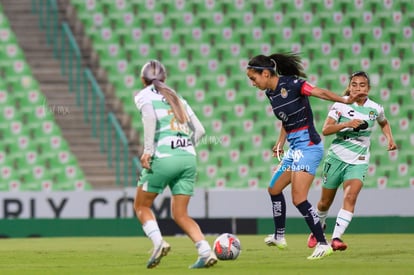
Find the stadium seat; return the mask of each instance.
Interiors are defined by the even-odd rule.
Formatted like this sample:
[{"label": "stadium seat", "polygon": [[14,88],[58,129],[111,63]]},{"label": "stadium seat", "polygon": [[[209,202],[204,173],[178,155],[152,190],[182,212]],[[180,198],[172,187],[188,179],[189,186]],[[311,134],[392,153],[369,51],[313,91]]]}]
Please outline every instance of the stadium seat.
[{"label": "stadium seat", "polygon": [[[48,175],[49,170],[55,165],[51,160],[53,154],[57,154],[54,149],[58,143],[66,143],[49,107],[46,98],[42,93],[38,82],[33,75],[32,70],[26,60],[24,53],[17,42],[16,38],[4,14],[0,11],[0,106],[2,113],[0,120],[0,135],[2,140],[0,148],[1,177],[0,191],[39,191],[48,189],[47,186],[53,183]],[[73,3],[80,5],[94,4],[93,0],[83,1],[73,1]],[[91,188],[89,183],[85,182],[85,189]],[[76,169],[81,169],[78,165]]]},{"label": "stadium seat", "polygon": [[[236,170],[253,159],[257,162],[261,161],[258,152],[270,146],[279,130],[272,112],[266,109],[267,101],[263,94],[255,93],[245,75],[247,60],[255,54],[292,51],[302,53],[310,81],[319,86],[331,89],[338,93],[342,92],[347,84],[349,72],[366,69],[372,78],[371,96],[383,100],[385,106],[395,103],[401,106],[400,114],[408,118],[412,111],[407,106],[407,90],[410,86],[413,68],[409,59],[414,50],[412,44],[411,1],[397,1],[390,6],[384,2],[338,0],[320,1],[314,0],[306,1],[235,1],[231,0],[217,1],[145,1],[131,0],[118,2],[129,9],[118,9],[114,0],[104,0],[94,4],[103,15],[99,22],[105,22],[94,28],[101,31],[105,28],[111,29],[115,39],[102,43],[102,49],[110,44],[119,44],[121,52],[125,51],[128,66],[121,58],[109,56],[104,51],[98,52],[102,64],[107,64],[110,80],[128,113],[135,117],[137,110],[131,99],[133,92],[140,89],[131,78],[149,58],[158,58],[165,64],[169,73],[167,83],[185,97],[199,116],[208,132],[227,139],[228,145],[217,148],[206,145],[199,150],[207,150],[209,157],[199,170],[199,177],[206,186],[247,188],[258,185],[266,188],[268,171],[263,165],[249,166],[248,178],[242,183],[233,179],[241,177]],[[236,166],[226,170],[216,166],[225,159],[221,154],[229,153],[230,148],[240,150],[241,154]],[[322,127],[330,103],[318,101],[312,105],[318,130]],[[389,169],[379,162],[383,148],[373,146],[373,160],[378,157],[378,164],[375,168],[379,178]],[[254,133],[264,133],[259,147],[255,147],[251,139]],[[400,143],[405,144],[402,139],[407,130],[397,127],[394,132]],[[382,187],[382,181],[374,177],[366,186],[375,188]],[[405,121],[390,115],[391,123],[410,125],[412,120]],[[138,119],[132,119],[134,129],[142,131],[142,122]],[[267,134],[274,130],[273,136]]]}]

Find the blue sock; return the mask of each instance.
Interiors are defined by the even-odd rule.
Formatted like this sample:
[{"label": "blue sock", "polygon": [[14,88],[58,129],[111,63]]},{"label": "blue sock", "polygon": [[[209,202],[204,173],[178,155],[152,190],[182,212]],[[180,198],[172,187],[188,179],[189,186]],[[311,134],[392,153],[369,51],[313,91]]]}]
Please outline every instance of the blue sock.
[{"label": "blue sock", "polygon": [[277,195],[270,195],[272,203],[272,207],[273,217],[275,229],[275,236],[273,236],[277,239],[281,239],[284,238],[285,233],[286,211],[286,206],[285,199],[283,193],[281,193]]},{"label": "blue sock", "polygon": [[327,244],[327,242],[321,225],[319,217],[317,213],[311,204],[306,200],[296,206],[299,211],[305,219],[306,222],[311,231],[319,243],[323,244]]}]

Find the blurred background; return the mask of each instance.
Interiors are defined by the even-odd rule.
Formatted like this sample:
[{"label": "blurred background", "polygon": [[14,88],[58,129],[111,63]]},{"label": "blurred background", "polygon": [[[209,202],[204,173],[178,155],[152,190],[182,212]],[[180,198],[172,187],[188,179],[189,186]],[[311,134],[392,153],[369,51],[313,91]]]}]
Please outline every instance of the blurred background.
[{"label": "blurred background", "polygon": [[[188,100],[208,132],[198,148],[199,171],[197,189],[221,191],[256,191],[264,193],[277,160],[271,157],[271,149],[279,134],[281,124],[274,116],[264,93],[251,86],[245,74],[246,63],[253,55],[286,52],[300,53],[309,82],[340,94],[345,90],[350,72],[364,70],[371,76],[370,98],[383,105],[399,150],[386,152],[387,141],[378,126],[372,135],[371,160],[364,188],[368,190],[390,190],[399,196],[413,191],[414,175],[412,165],[414,90],[412,79],[414,70],[414,2],[410,0],[319,0],[216,0],[19,0],[0,0],[0,136],[1,194],[7,194],[24,191],[39,192],[122,190],[135,186],[140,170],[139,158],[142,150],[142,122],[133,100],[133,95],[142,88],[139,76],[142,65],[150,59],[157,59],[164,63],[168,72],[167,83]],[[320,133],[331,102],[311,98],[316,127]],[[321,166],[312,188],[319,193],[321,181]],[[328,137],[324,140],[326,149],[332,139]]]}]

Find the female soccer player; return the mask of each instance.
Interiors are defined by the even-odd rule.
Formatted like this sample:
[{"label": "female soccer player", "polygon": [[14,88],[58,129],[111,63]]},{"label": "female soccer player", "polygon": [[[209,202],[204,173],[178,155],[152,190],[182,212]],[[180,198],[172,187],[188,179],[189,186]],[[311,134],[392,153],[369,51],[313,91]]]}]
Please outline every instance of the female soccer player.
[{"label": "female soccer player", "polygon": [[[317,206],[317,213],[324,228],[328,211],[335,197],[338,188],[342,183],[344,192],[343,197],[343,204],[337,215],[336,222],[332,237],[331,245],[334,251],[347,249],[347,244],[342,241],[341,237],[344,233],[352,219],[358,195],[361,190],[368,167],[369,159],[370,136],[376,120],[388,141],[388,150],[395,150],[397,147],[393,139],[390,126],[385,117],[383,107],[368,98],[368,94],[370,89],[370,81],[367,73],[360,71],[352,74],[349,79],[349,84],[345,92],[345,97],[363,92],[364,96],[358,98],[354,104],[350,105],[335,103],[329,112],[322,130],[323,135],[337,134],[332,143],[324,161],[323,172],[323,183],[321,197]],[[316,245],[317,241],[312,233],[308,240],[308,245],[311,249]]]},{"label": "female soccer player", "polygon": [[196,158],[195,145],[205,133],[204,128],[186,101],[164,83],[166,79],[166,69],[159,61],[153,60],[144,65],[141,72],[141,79],[145,88],[135,95],[134,100],[137,107],[141,113],[144,127],[144,149],[141,159],[141,164],[144,169],[139,180],[134,205],[136,213],[145,233],[153,241],[154,250],[147,264],[147,268],[152,268],[158,265],[162,257],[167,255],[170,250],[170,245],[163,238],[154,215],[150,208],[158,194],[162,193],[168,184],[172,194],[172,209],[173,219],[195,244],[199,256],[197,260],[190,268],[198,268],[209,267],[217,263],[217,259],[215,255],[196,222],[188,216],[187,209],[194,188],[196,173]]},{"label": "female soccer player", "polygon": [[317,213],[307,199],[308,192],[318,166],[323,155],[323,145],[313,123],[313,116],[308,96],[314,96],[322,99],[340,102],[348,104],[356,101],[353,96],[345,98],[327,90],[315,87],[300,77],[306,78],[299,55],[291,53],[284,54],[258,55],[250,60],[247,67],[247,75],[255,87],[265,91],[276,117],[282,121],[282,132],[279,141],[273,149],[276,154],[283,146],[285,135],[290,147],[270,182],[268,190],[271,198],[273,215],[275,226],[275,234],[264,239],[267,245],[275,245],[281,249],[287,246],[284,235],[285,231],[286,208],[283,190],[290,182],[293,203],[302,215],[317,240],[317,244],[313,254],[307,258],[311,260],[322,258],[333,253],[331,246],[326,241]]}]

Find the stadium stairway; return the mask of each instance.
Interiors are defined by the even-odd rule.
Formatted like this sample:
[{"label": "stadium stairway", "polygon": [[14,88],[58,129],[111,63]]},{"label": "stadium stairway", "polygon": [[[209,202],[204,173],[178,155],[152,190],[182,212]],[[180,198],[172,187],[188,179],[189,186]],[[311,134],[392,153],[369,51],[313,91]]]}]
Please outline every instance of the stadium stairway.
[{"label": "stadium stairway", "polygon": [[[35,78],[38,80],[43,94],[46,96],[48,103],[47,109],[54,114],[56,121],[61,128],[62,134],[68,142],[73,153],[77,156],[79,164],[84,171],[87,181],[96,189],[115,187],[116,177],[114,168],[109,168],[106,154],[100,153],[99,139],[92,137],[92,130],[90,125],[84,122],[83,110],[82,106],[76,106],[75,93],[69,91],[68,78],[61,75],[60,64],[59,60],[54,58],[52,48],[47,43],[45,34],[39,27],[39,17],[31,11],[31,0],[8,1],[4,0],[0,0],[4,11],[8,18],[12,29],[17,37],[20,47],[24,50],[27,61],[31,67]],[[63,17],[64,13],[60,10],[60,16]],[[107,104],[112,103],[107,100]]]}]

